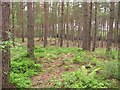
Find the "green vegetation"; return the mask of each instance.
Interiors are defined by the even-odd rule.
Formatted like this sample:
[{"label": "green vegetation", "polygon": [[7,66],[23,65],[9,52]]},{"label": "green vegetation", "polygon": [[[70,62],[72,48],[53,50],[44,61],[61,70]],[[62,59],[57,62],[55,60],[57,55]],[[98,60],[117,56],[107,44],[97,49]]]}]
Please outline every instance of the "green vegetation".
[{"label": "green vegetation", "polygon": [[99,69],[101,68],[97,68],[92,71],[87,70],[83,65],[81,69],[82,70],[80,70],[73,72],[68,72],[63,74],[62,78],[62,82],[57,81],[57,80],[56,78],[52,80],[51,80],[54,84],[56,88],[61,88],[59,87],[66,88],[108,88],[108,87],[110,88],[117,87],[117,82],[112,81],[108,79],[108,80],[103,77],[99,77],[101,76],[97,75],[97,71],[101,70]]},{"label": "green vegetation", "polygon": [[35,64],[34,61],[29,58],[28,57],[26,53],[26,49],[27,48],[23,47],[17,46],[19,47],[13,48],[15,49],[11,48],[12,58],[10,65],[11,65],[10,70],[10,82],[16,85],[17,87],[22,88],[30,87],[32,84],[30,80],[30,77],[34,76],[32,75],[37,75],[41,70],[42,69],[40,64]]},{"label": "green vegetation", "polygon": [[[18,87],[31,87],[32,85],[32,83],[30,79],[32,76],[36,75],[41,72],[42,73],[44,73],[42,69],[43,67],[43,65],[41,63],[41,59],[44,59],[44,62],[47,63],[51,65],[51,66],[46,67],[47,68],[52,71],[45,71],[48,72],[54,72],[57,67],[59,68],[63,67],[64,69],[64,73],[62,73],[61,80],[59,80],[56,78],[54,77],[57,77],[57,74],[49,81],[53,83],[53,85],[46,85],[53,88],[54,87],[61,88],[59,87],[66,88],[110,88],[117,87],[117,80],[119,80],[120,79],[120,75],[118,71],[118,66],[120,63],[117,59],[118,58],[117,53],[118,55],[118,52],[114,50],[112,51],[112,55],[110,59],[108,59],[104,53],[105,53],[105,49],[98,49],[94,52],[84,51],[82,49],[76,48],[68,48],[60,47],[62,48],[54,47],[48,47],[44,48],[39,46],[35,47],[34,52],[35,50],[35,56],[37,59],[37,64],[34,63],[34,60],[32,60],[27,56],[26,51],[27,51],[25,47],[23,46],[16,46],[15,48],[11,48],[12,57],[11,61],[10,76],[10,81],[16,85]],[[52,61],[62,62],[62,63],[55,66],[50,64],[50,63],[54,62]],[[70,72],[71,68],[76,69]],[[55,67],[54,69],[53,66]]]},{"label": "green vegetation", "polygon": [[81,70],[73,72],[63,74],[62,83],[58,83],[57,81],[56,85],[59,87],[70,88],[105,88],[109,86],[109,84],[107,81],[103,81],[105,80],[101,78],[97,79],[95,78],[96,74],[96,70],[97,72],[99,69],[100,68],[95,69],[91,72],[88,73],[88,71],[83,65],[81,69]]}]

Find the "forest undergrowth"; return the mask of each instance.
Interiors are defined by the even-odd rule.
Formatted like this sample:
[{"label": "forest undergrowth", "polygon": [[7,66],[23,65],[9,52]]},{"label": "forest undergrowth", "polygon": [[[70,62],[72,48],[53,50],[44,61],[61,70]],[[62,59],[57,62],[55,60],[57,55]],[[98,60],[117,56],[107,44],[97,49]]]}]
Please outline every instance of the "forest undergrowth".
[{"label": "forest undergrowth", "polygon": [[33,60],[28,57],[27,52],[25,45],[17,45],[16,47],[12,48],[11,49],[11,61],[10,66],[11,64],[10,71],[10,82],[16,85],[17,87],[22,88],[27,88],[31,87],[36,88],[117,88],[118,86],[118,82],[120,78],[120,75],[118,71],[118,65],[120,65],[120,62],[118,62],[118,52],[114,50],[112,50],[111,55],[110,57],[107,57],[105,53],[106,49],[98,49],[97,48],[95,52],[84,51],[80,48],[71,47],[69,48],[61,47],[49,46],[45,48],[41,46],[36,46],[34,49],[35,57],[37,61],[36,65]]}]

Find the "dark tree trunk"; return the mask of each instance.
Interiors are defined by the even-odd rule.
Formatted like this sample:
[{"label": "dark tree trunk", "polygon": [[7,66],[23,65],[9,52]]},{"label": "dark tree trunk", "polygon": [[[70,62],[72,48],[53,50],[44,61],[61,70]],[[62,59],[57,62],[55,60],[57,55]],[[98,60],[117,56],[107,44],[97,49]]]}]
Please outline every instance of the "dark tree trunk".
[{"label": "dark tree trunk", "polygon": [[[0,89],[2,89],[2,52],[0,48],[0,56],[1,54],[0,61],[0,73],[1,71],[0,76],[0,82],[1,80],[0,85]],[[2,36],[2,18],[0,18],[0,36]],[[2,17],[2,2],[0,2],[0,17]],[[1,38],[0,40],[1,42]]]},{"label": "dark tree trunk", "polygon": [[67,47],[69,47],[69,30],[68,32],[69,28],[69,25],[68,27],[69,23],[69,2],[67,2],[67,24],[66,28],[67,32],[66,35],[67,33]]},{"label": "dark tree trunk", "polygon": [[80,47],[80,34],[81,28],[80,21],[79,19],[78,30],[78,41],[77,39],[78,43],[78,47]]},{"label": "dark tree trunk", "polygon": [[33,16],[32,6],[32,2],[27,2],[27,23],[28,21],[27,26],[27,44],[28,50],[28,54],[30,58],[34,58],[34,29]]},{"label": "dark tree trunk", "polygon": [[93,46],[92,51],[94,51],[96,47],[96,41],[97,37],[96,39],[97,35],[96,37],[97,33],[97,2],[95,2],[95,26],[93,38]]},{"label": "dark tree trunk", "polygon": [[[118,51],[119,49],[118,55],[120,55],[120,29],[118,32]],[[119,0],[118,11],[118,23],[120,26],[120,12],[119,14],[120,10],[120,2]],[[117,59],[120,60],[120,57]],[[120,85],[120,82],[119,83]]]},{"label": "dark tree trunk", "polygon": [[58,27],[58,45],[60,42],[60,2],[58,2],[58,16],[57,14],[58,21],[57,19]]},{"label": "dark tree trunk", "polygon": [[20,13],[21,21],[20,23],[21,27],[20,26],[21,30],[21,34],[22,42],[24,42],[24,20],[23,11],[24,13],[23,9],[24,7],[23,6],[23,2],[21,2],[20,5],[20,11],[21,9]]},{"label": "dark tree trunk", "polygon": [[118,30],[119,32],[118,27],[119,29],[118,24],[119,24],[118,19],[117,19],[115,23],[115,30],[114,39],[114,43],[117,51],[118,43]]},{"label": "dark tree trunk", "polygon": [[106,37],[106,44],[105,44],[107,48],[107,37],[109,29],[109,24],[107,20],[107,26]]},{"label": "dark tree trunk", "polygon": [[116,41],[115,39],[116,49],[118,49],[119,51],[120,47],[120,29],[119,31],[120,27],[119,29],[120,21],[120,0],[118,4],[118,8],[117,17],[118,17],[116,21]]},{"label": "dark tree trunk", "polygon": [[89,24],[88,28],[89,26],[88,30],[89,34],[88,32],[88,50],[91,50],[91,28],[92,24],[91,26],[92,18],[92,2],[90,2],[90,13],[89,20]]},{"label": "dark tree trunk", "polygon": [[86,12],[88,12],[87,8],[88,4],[87,2],[84,2],[84,18],[83,31],[83,39],[82,37],[83,41],[82,46],[83,50],[88,50],[87,42],[88,40],[87,41],[88,37],[87,39],[88,35],[88,31],[87,24],[88,26],[87,22],[88,23],[87,19],[88,21],[88,13]]},{"label": "dark tree trunk", "polygon": [[109,31],[107,35],[107,51],[110,51],[111,49],[113,36],[113,28],[114,14],[114,2],[110,2],[110,16],[109,27]]},{"label": "dark tree trunk", "polygon": [[43,46],[46,47],[47,45],[47,38],[48,26],[48,17],[49,19],[48,14],[48,2],[44,2],[44,14],[45,12],[44,16],[45,14],[44,18],[44,22],[45,20],[44,24],[45,28],[44,26],[44,39]]},{"label": "dark tree trunk", "polygon": [[[103,20],[102,23],[102,38],[101,43],[101,47],[103,47],[104,43],[105,30],[105,20]],[[103,17],[103,19],[104,19],[104,18]]]},{"label": "dark tree trunk", "polygon": [[12,2],[12,42],[13,46],[15,46],[15,42],[14,31],[14,2]]},{"label": "dark tree trunk", "polygon": [[64,10],[64,2],[62,2],[62,6],[61,10],[62,8],[61,15],[61,25],[60,38],[60,47],[64,46],[63,45],[63,40],[64,28],[64,23],[63,18],[64,12],[63,14]]},{"label": "dark tree trunk", "polygon": [[[103,30],[102,33],[103,31],[102,40],[101,47],[104,47],[105,43],[106,35],[105,31],[106,21],[106,19],[104,15],[102,19],[104,20],[101,21],[102,23],[103,28],[101,29]],[[106,7],[104,7],[104,13],[106,13]]]},{"label": "dark tree trunk", "polygon": [[[5,44],[2,44],[6,47],[2,49],[2,87],[5,88],[9,88],[10,86],[9,82],[10,72],[10,46]],[[2,5],[2,42],[5,42],[3,43],[8,42],[9,42],[9,38],[10,40],[9,36],[10,37],[8,33],[9,31],[10,33],[10,3],[6,2],[3,2]]]}]

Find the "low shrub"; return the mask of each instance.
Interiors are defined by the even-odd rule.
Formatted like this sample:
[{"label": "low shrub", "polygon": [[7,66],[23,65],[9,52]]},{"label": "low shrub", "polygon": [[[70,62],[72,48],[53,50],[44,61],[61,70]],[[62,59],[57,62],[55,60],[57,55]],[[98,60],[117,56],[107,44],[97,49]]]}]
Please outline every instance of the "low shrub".
[{"label": "low shrub", "polygon": [[119,69],[120,62],[118,61],[107,61],[105,62],[104,62],[100,64],[102,68],[101,72],[101,76],[102,75],[106,78],[114,78],[120,80],[120,73],[118,69]]},{"label": "low shrub", "polygon": [[109,84],[104,78],[97,78],[96,76],[96,72],[101,68],[97,68],[90,72],[89,73],[89,69],[88,71],[83,65],[82,68],[82,69],[78,71],[72,72],[67,73],[63,74],[61,83],[60,81],[53,80],[54,86],[55,87],[60,88],[58,87],[67,88],[108,88],[110,86],[110,82]]}]

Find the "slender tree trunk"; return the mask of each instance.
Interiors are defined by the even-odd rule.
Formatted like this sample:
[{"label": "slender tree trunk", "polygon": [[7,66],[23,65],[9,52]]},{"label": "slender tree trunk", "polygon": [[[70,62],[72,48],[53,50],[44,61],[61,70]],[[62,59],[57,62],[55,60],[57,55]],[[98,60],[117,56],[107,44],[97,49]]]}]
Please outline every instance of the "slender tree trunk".
[{"label": "slender tree trunk", "polygon": [[105,38],[104,40],[105,36],[105,20],[103,20],[102,27],[103,25],[102,32],[102,37],[101,46],[103,49]]},{"label": "slender tree trunk", "polygon": [[63,14],[64,10],[64,2],[62,2],[62,6],[61,10],[62,8],[61,15],[61,25],[60,38],[60,47],[64,46],[63,45],[63,40],[64,28],[63,18],[64,12]]},{"label": "slender tree trunk", "polygon": [[92,2],[90,2],[90,12],[89,21],[89,25],[88,32],[89,30],[88,37],[88,50],[91,50],[91,28],[92,24],[91,26],[92,18]]},{"label": "slender tree trunk", "polygon": [[118,27],[119,29],[118,25],[119,21],[118,23],[118,17],[115,23],[115,30],[114,39],[114,43],[117,51],[117,49],[118,45],[117,47],[118,43]]},{"label": "slender tree trunk", "polygon": [[[35,21],[35,9],[36,5],[35,7],[35,2],[33,2],[32,5],[33,17],[33,30],[35,33],[35,24],[36,26]],[[34,35],[35,37],[35,34]]]},{"label": "slender tree trunk", "polygon": [[[0,89],[2,89],[2,50],[0,48],[0,56],[1,54],[0,61],[0,73],[1,71],[0,76],[0,82],[1,80],[0,85]],[[0,36],[2,36],[2,2],[0,0],[0,18],[1,16],[0,21]],[[0,37],[0,43],[2,41]]]},{"label": "slender tree trunk", "polygon": [[[102,22],[103,29],[102,27],[103,36],[102,34],[102,40],[101,47],[104,47],[105,43],[106,35],[105,29],[106,25],[106,19],[104,15],[102,19],[104,19],[100,22]],[[104,7],[104,13],[106,13],[106,7]]]},{"label": "slender tree trunk", "polygon": [[93,46],[92,51],[94,51],[96,47],[96,42],[97,38],[96,34],[97,36],[97,2],[95,2],[95,26],[94,33],[93,42]]},{"label": "slender tree trunk", "polygon": [[83,32],[83,36],[82,40],[83,40],[82,46],[83,50],[88,50],[87,42],[88,40],[87,41],[88,37],[87,39],[88,33],[88,28],[87,27],[88,23],[87,25],[88,21],[87,22],[88,18],[88,13],[86,12],[88,12],[87,8],[88,4],[87,2],[84,2],[84,19]]},{"label": "slender tree trunk", "polygon": [[67,35],[67,47],[69,47],[69,30],[68,32],[69,28],[69,25],[68,27],[69,23],[69,2],[67,2],[67,24],[66,28],[67,32],[66,35],[67,33],[66,37]]},{"label": "slender tree trunk", "polygon": [[[120,55],[120,29],[118,32],[118,55]],[[120,10],[120,2],[119,0],[118,11],[118,23],[120,26],[120,12],[119,14]],[[118,60],[120,60],[120,57],[118,57]],[[119,83],[120,85],[120,82]]]},{"label": "slender tree trunk", "polygon": [[55,11],[56,16],[55,29],[55,46],[57,43],[57,6],[58,2],[57,1],[55,5],[56,13]]},{"label": "slender tree trunk", "polygon": [[57,15],[58,19],[57,21],[58,23],[58,45],[60,42],[60,23],[61,25],[60,20],[60,2],[58,2],[58,17]]},{"label": "slender tree trunk", "polygon": [[113,36],[113,28],[114,14],[114,2],[110,2],[110,16],[109,27],[109,31],[107,35],[107,51],[110,51],[111,49]]},{"label": "slender tree trunk", "polygon": [[13,46],[15,46],[15,42],[14,31],[14,2],[12,2],[12,42]]},{"label": "slender tree trunk", "polygon": [[119,46],[120,42],[120,32],[119,28],[120,22],[120,0],[118,4],[118,10],[117,15],[118,19],[117,17],[116,28],[116,41],[115,39],[116,46],[116,50],[119,50],[120,48],[120,44]]},{"label": "slender tree trunk", "polygon": [[27,18],[28,16],[27,20],[28,24],[27,22],[27,42],[28,54],[30,58],[34,58],[34,26],[33,19],[33,15],[32,2],[27,2]]},{"label": "slender tree trunk", "polygon": [[107,47],[107,37],[109,30],[109,24],[107,20],[107,27],[106,36],[106,40],[105,47]]},{"label": "slender tree trunk", "polygon": [[77,39],[78,43],[78,47],[80,47],[80,30],[81,32],[80,28],[81,29],[80,25],[80,21],[79,19],[78,30],[78,41]]},{"label": "slender tree trunk", "polygon": [[75,44],[75,39],[74,41],[75,35],[75,27],[74,23],[75,23],[73,19],[73,26],[72,35],[73,47]]},{"label": "slender tree trunk", "polygon": [[44,41],[43,46],[46,47],[47,45],[47,38],[48,26],[48,2],[44,2],[44,14],[45,12],[44,21],[45,19],[44,27],[45,25],[44,32]]},{"label": "slender tree trunk", "polygon": [[20,5],[20,11],[21,9],[20,14],[21,20],[20,24],[21,22],[20,26],[21,25],[20,29],[21,27],[21,32],[22,42],[26,41],[24,39],[24,20],[23,11],[24,13],[23,8],[23,2],[21,2]]},{"label": "slender tree trunk", "polygon": [[42,24],[42,25],[41,29],[42,27],[41,34],[41,41],[43,41],[44,37],[44,24]]},{"label": "slender tree trunk", "polygon": [[6,46],[5,42],[9,42],[9,38],[10,40],[8,32],[10,32],[10,3],[8,2],[3,2],[2,5],[2,41],[4,44],[2,45],[6,47],[2,48],[2,88],[10,88],[9,77],[10,79],[10,46],[7,44]]}]

